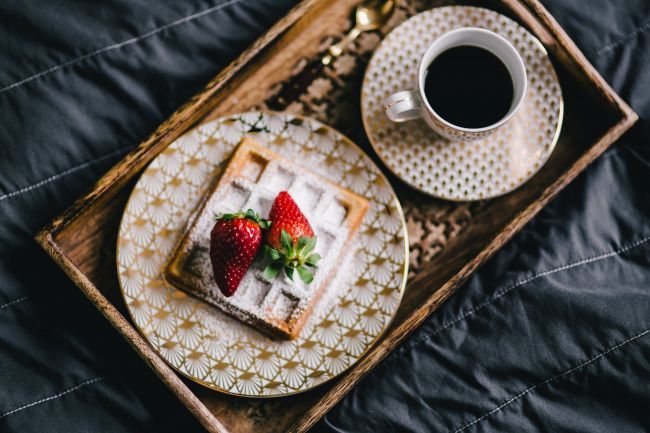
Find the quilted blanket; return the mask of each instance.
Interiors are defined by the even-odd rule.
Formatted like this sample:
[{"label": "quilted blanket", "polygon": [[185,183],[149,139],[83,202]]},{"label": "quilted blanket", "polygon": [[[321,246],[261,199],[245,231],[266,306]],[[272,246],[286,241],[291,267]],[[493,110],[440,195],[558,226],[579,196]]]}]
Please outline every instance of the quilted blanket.
[{"label": "quilted blanket", "polygon": [[[0,432],[131,432],[202,431],[200,426],[35,243],[32,236],[70,203],[292,6],[296,0],[185,0],[181,1],[107,0],[101,3],[76,0],[18,2],[11,0],[0,2]],[[545,4],[606,79],[640,115],[640,123],[562,193],[316,426],[316,432],[439,432],[520,431],[650,432],[650,109],[650,3],[644,0],[543,0]]]}]

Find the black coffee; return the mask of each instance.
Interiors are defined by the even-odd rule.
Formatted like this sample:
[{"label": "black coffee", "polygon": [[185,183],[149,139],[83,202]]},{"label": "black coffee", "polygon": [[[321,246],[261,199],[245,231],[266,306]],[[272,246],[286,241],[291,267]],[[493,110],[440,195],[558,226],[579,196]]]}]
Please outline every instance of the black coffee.
[{"label": "black coffee", "polygon": [[429,65],[425,79],[425,95],[432,108],[440,117],[454,125],[469,128],[481,128],[495,123],[504,117],[510,109],[513,98],[514,90],[511,75],[502,61],[488,50],[474,46],[457,46],[443,52]]}]

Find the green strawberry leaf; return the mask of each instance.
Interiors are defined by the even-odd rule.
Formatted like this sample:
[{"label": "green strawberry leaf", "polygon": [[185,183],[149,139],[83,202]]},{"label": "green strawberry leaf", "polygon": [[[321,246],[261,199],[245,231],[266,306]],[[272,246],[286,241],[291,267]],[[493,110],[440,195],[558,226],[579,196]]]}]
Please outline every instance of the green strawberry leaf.
[{"label": "green strawberry leaf", "polygon": [[291,236],[283,229],[281,231],[281,239],[280,239],[282,247],[284,248],[287,254],[290,254],[293,248],[293,240]]},{"label": "green strawberry leaf", "polygon": [[263,274],[263,278],[268,281],[271,282],[279,274],[282,269],[282,265],[277,263],[272,263],[265,268]]},{"label": "green strawberry leaf", "polygon": [[309,253],[313,251],[316,245],[317,241],[317,236],[312,236],[314,237],[309,238],[304,251],[306,254]]},{"label": "green strawberry leaf", "polygon": [[294,272],[294,268],[286,266],[284,268],[287,276],[291,281],[295,281],[293,280]]},{"label": "green strawberry leaf", "polygon": [[300,236],[298,240],[297,247],[299,251],[303,249],[308,243],[309,242],[309,238],[302,236]]},{"label": "green strawberry leaf", "polygon": [[280,252],[272,248],[267,245],[264,245],[263,250],[263,252],[264,256],[272,261],[276,261],[280,260],[282,256]]},{"label": "green strawberry leaf", "polygon": [[245,217],[249,219],[257,222],[259,219],[259,217],[255,211],[251,209],[248,209],[246,212]]},{"label": "green strawberry leaf", "polygon": [[321,258],[320,254],[316,253],[310,255],[305,262],[305,264],[312,267],[316,267],[318,262]]},{"label": "green strawberry leaf", "polygon": [[308,284],[312,282],[314,277],[312,273],[305,267],[301,266],[296,269],[302,281],[306,284]]},{"label": "green strawberry leaf", "polygon": [[260,227],[260,228],[265,230],[269,229],[271,225],[271,221],[263,219],[260,219],[258,223]]}]

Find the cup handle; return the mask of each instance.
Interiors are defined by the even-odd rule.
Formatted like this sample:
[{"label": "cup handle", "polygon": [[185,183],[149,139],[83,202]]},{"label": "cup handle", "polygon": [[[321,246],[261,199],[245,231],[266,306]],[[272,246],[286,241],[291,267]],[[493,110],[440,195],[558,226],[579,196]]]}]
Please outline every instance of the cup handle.
[{"label": "cup handle", "polygon": [[418,91],[412,89],[395,93],[388,97],[383,102],[384,108],[388,118],[394,122],[403,122],[417,119],[421,117],[422,107],[422,103]]}]

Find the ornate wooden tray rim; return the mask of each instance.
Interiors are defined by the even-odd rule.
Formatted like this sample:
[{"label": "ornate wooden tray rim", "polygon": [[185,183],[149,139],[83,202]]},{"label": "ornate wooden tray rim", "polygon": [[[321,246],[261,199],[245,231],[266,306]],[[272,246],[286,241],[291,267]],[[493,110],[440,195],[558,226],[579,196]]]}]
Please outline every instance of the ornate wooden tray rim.
[{"label": "ornate wooden tray rim", "polygon": [[[281,36],[284,32],[301,30],[300,20],[307,12],[326,7],[328,0],[305,0],[297,6],[212,80],[197,94],[159,126],[155,132],[102,177],[87,194],[79,199],[36,236],[37,241],[129,343],[170,389],[189,409],[208,430],[214,432],[229,432],[220,421],[185,383],[151,348],[146,341],[109,300],[105,297],[56,240],[56,235],[74,222],[80,214],[92,207],[106,205],[138,172],[170,143],[211,111],[223,98],[214,96],[238,84],[238,74],[256,62],[263,61],[266,49],[276,43],[282,48]],[[340,400],[363,376],[383,359],[432,312],[478,267],[482,264],[540,210],[555,195],[637,121],[638,117],[602,78],[552,17],[537,0],[500,0],[504,5],[538,37],[545,47],[554,46],[553,54],[573,73],[603,97],[619,119],[612,127],[599,137],[586,153],[573,162],[570,168],[545,189],[539,198],[512,217],[509,221],[478,255],[470,260],[450,279],[435,291],[398,326],[388,330],[381,341],[375,346],[331,388],[293,426],[291,431],[303,432],[308,429]],[[409,284],[426,284],[421,280],[427,276],[420,272]]]}]

